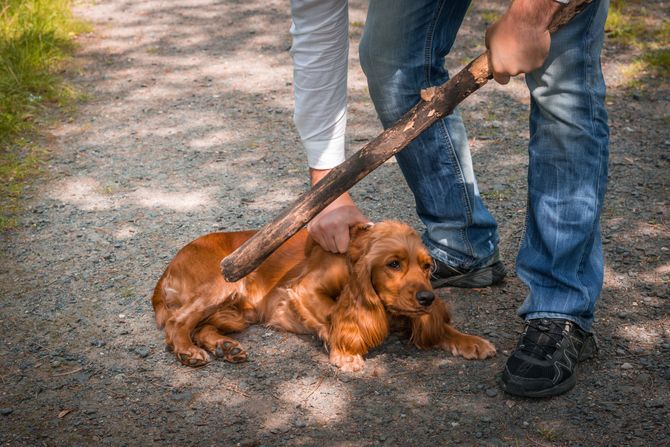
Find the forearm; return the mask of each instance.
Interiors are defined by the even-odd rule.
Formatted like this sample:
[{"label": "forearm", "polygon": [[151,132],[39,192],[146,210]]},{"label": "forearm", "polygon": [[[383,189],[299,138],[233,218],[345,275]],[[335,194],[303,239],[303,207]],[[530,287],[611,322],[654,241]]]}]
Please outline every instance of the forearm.
[{"label": "forearm", "polygon": [[[329,205],[330,208],[338,207],[343,206],[356,206],[348,192],[345,192]],[[319,169],[309,168],[311,185],[313,186],[330,172],[330,169]]]},{"label": "forearm", "polygon": [[554,0],[513,0],[508,12],[517,24],[521,27],[531,27],[545,31],[548,29],[555,14],[561,9],[562,5]]}]

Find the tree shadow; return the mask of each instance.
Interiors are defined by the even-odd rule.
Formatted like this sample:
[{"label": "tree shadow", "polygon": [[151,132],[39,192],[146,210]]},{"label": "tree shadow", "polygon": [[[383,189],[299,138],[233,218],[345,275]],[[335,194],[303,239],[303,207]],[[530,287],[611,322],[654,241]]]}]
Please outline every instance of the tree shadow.
[{"label": "tree shadow", "polygon": [[[667,381],[669,266],[668,198],[667,115],[637,117],[658,104],[655,97],[632,99],[630,91],[615,82],[608,95],[612,133],[609,189],[602,222],[607,271],[595,328],[600,339],[601,356],[581,366],[579,385],[569,394],[549,400],[531,401],[504,395],[495,381],[522,328],[514,312],[527,292],[512,272],[525,218],[528,96],[520,79],[506,88],[490,85],[462,104],[482,196],[500,224],[501,254],[511,276],[503,285],[489,289],[439,291],[440,297],[451,302],[457,327],[493,339],[500,353],[494,360],[470,362],[435,351],[420,351],[394,336],[370,355],[362,374],[341,374],[332,367],[318,341],[255,327],[238,336],[253,357],[247,365],[214,362],[201,370],[183,367],[162,350],[162,334],[154,328],[147,294],[175,252],[193,238],[210,231],[257,228],[269,221],[308,187],[305,157],[293,126],[287,3],[202,2],[192,6],[127,1],[93,6],[100,37],[89,36],[79,53],[83,64],[75,78],[91,92],[76,121],[54,129],[58,149],[50,163],[52,174],[26,213],[22,230],[0,236],[8,254],[0,259],[1,331],[12,336],[0,351],[9,393],[2,398],[17,408],[7,421],[15,440],[47,442],[53,437],[70,444],[299,445],[440,445],[617,444],[657,439],[659,410],[657,389]],[[351,193],[371,220],[400,219],[420,228],[413,200],[393,159],[358,184]],[[352,29],[349,152],[357,149],[379,132],[355,50],[361,26]],[[455,66],[480,52],[485,21],[473,15],[467,22],[448,64]],[[364,20],[365,2],[352,0],[352,22]],[[53,417],[65,408],[79,409],[61,418]],[[487,1],[481,9],[500,7]],[[104,26],[105,13],[113,19]]]}]

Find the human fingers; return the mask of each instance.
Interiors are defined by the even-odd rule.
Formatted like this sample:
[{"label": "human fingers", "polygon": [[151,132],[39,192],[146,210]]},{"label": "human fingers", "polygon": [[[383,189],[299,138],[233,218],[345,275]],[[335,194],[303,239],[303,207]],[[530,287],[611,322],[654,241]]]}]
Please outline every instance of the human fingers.
[{"label": "human fingers", "polygon": [[350,239],[349,232],[349,228],[347,225],[346,228],[341,228],[333,234],[333,240],[335,247],[335,251],[333,252],[340,253],[346,253],[349,245]]}]

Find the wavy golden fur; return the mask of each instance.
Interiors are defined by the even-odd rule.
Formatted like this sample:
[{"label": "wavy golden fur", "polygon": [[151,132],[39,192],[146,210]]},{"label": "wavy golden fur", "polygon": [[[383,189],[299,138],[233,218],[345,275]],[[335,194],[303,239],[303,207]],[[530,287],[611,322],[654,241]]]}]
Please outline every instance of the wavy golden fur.
[{"label": "wavy golden fur", "polygon": [[331,362],[346,371],[356,371],[364,366],[363,356],[372,348],[381,344],[388,334],[392,324],[404,328],[418,348],[440,348],[469,359],[486,358],[495,355],[495,346],[482,338],[461,333],[451,326],[447,306],[441,299],[435,299],[429,280],[432,261],[416,232],[407,225],[392,220],[352,229],[350,248],[346,255],[332,254],[322,249],[303,230],[287,241],[254,272],[235,283],[226,282],[220,272],[219,262],[252,235],[253,231],[207,234],[183,247],[168,266],[155,287],[152,300],[158,326],[165,329],[166,343],[184,365],[201,366],[208,362],[211,354],[231,362],[246,361],[247,355],[239,344],[226,334],[242,331],[249,325],[258,323],[298,334],[314,334],[324,341],[329,351]]}]

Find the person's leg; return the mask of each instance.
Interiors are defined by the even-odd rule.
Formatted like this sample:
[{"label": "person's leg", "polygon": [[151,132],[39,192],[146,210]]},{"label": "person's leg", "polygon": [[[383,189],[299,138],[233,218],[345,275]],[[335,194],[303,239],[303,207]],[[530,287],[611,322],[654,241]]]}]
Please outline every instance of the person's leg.
[{"label": "person's leg", "polygon": [[291,0],[292,25],[290,31],[293,38],[290,52],[293,59],[294,77],[293,81],[295,100],[294,121],[306,151],[309,168],[329,169],[344,161],[346,118],[348,51],[348,0]]},{"label": "person's leg", "polygon": [[590,331],[594,316],[594,307],[602,286],[604,268],[600,236],[599,219],[603,203],[607,179],[608,135],[607,115],[604,105],[605,87],[600,62],[608,0],[595,0],[571,22],[552,35],[551,51],[544,66],[526,76],[531,95],[527,226],[517,260],[518,277],[529,286],[529,295],[517,312],[528,322],[516,349],[509,358],[503,371],[502,386],[509,393],[531,397],[544,397],[559,394],[572,388],[576,382],[575,369],[577,363],[593,355],[595,343]]},{"label": "person's leg", "polygon": [[608,133],[607,115],[604,104],[605,88],[600,59],[608,1],[600,0],[594,2],[572,22],[553,35],[550,55],[542,68],[526,76],[531,95],[527,227],[517,259],[517,274],[529,287],[530,293],[518,312],[524,319],[563,318],[573,321],[586,331],[590,330],[593,320],[595,303],[602,287],[604,266],[601,246],[599,222],[607,181]]},{"label": "person's leg", "polygon": [[[426,227],[424,241],[435,258],[442,262],[461,269],[471,269],[488,264],[494,255],[498,241],[496,222],[481,201],[474,174],[465,129],[458,111],[435,124],[395,157],[415,197],[417,212]],[[367,77],[370,94],[382,124],[388,128],[420,100],[420,89],[441,84],[448,80],[448,74],[444,66],[444,57],[449,51],[469,5],[469,0],[371,0],[364,32],[360,46],[361,65]]]}]

